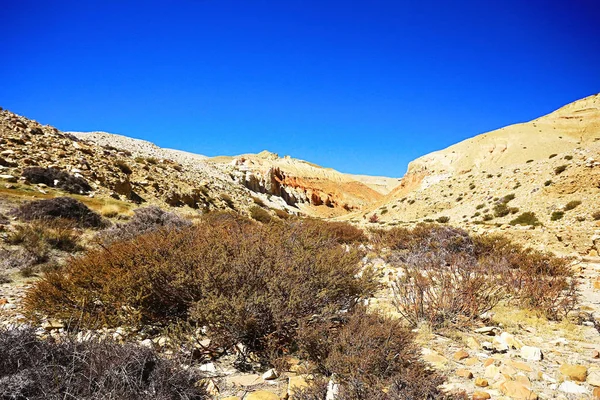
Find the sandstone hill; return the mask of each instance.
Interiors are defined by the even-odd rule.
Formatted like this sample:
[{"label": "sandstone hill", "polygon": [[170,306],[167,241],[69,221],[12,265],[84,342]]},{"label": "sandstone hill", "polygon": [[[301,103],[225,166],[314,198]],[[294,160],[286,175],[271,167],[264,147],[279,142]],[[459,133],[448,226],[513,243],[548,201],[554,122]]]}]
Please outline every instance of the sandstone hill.
[{"label": "sandstone hill", "polygon": [[[548,246],[560,252],[595,253],[598,249],[597,231],[600,208],[597,201],[600,194],[600,95],[594,95],[567,105],[554,112],[529,122],[513,125],[474,137],[439,151],[428,154],[411,162],[401,184],[384,199],[372,207],[369,212],[346,217],[358,221],[372,220],[378,224],[389,225],[449,219],[449,223],[478,231],[493,231],[502,230],[540,247]],[[540,225],[510,225],[511,221],[526,211],[534,213]]]}]

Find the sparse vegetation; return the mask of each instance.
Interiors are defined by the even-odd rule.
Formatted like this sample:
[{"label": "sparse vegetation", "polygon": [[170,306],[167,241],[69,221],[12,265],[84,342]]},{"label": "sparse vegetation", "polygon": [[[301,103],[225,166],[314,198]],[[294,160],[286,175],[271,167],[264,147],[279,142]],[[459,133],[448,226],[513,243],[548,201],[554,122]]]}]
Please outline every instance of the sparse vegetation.
[{"label": "sparse vegetation", "polygon": [[450,218],[451,217],[445,216],[441,216],[439,217],[435,220],[439,223],[445,224],[445,223],[449,222]]},{"label": "sparse vegetation", "polygon": [[562,165],[560,166],[559,166],[554,169],[555,175],[559,175],[560,174],[566,170],[568,166],[566,165]]},{"label": "sparse vegetation", "polygon": [[564,216],[564,212],[562,211],[555,211],[553,212],[552,212],[550,220],[552,221],[556,221],[562,219]]},{"label": "sparse vegetation", "polygon": [[546,187],[551,185],[553,183],[552,180],[548,180],[544,182],[544,186],[546,186]]},{"label": "sparse vegetation", "polygon": [[479,210],[484,208],[485,206],[485,204],[480,204],[476,206],[476,210]]},{"label": "sparse vegetation", "polygon": [[594,220],[596,221],[600,220],[600,211],[595,211],[597,212],[592,213],[592,215],[591,215],[593,219]]},{"label": "sparse vegetation", "polygon": [[564,208],[564,211],[569,211],[574,209],[583,203],[579,200],[574,200],[567,203]]},{"label": "sparse vegetation", "polygon": [[516,218],[511,221],[510,222],[511,225],[524,225],[535,226],[540,225],[540,223],[538,219],[533,212],[524,212]]},{"label": "sparse vegetation", "polygon": [[549,159],[551,159],[557,156],[557,155],[555,152],[553,155],[552,153],[549,157]]},{"label": "sparse vegetation", "polygon": [[118,160],[116,161],[115,162],[115,166],[122,172],[127,175],[129,175],[133,172],[130,166],[123,160]]},{"label": "sparse vegetation", "polygon": [[573,156],[571,155],[567,155],[563,158],[566,160],[572,160],[573,158]]},{"label": "sparse vegetation", "polygon": [[56,187],[69,193],[78,194],[87,194],[92,188],[84,178],[75,176],[56,168],[28,167],[23,170],[22,175],[28,182],[35,184],[43,183],[49,187]]},{"label": "sparse vegetation", "polygon": [[224,193],[220,195],[221,200],[223,200],[229,208],[234,209],[235,207],[233,200],[230,195]]}]

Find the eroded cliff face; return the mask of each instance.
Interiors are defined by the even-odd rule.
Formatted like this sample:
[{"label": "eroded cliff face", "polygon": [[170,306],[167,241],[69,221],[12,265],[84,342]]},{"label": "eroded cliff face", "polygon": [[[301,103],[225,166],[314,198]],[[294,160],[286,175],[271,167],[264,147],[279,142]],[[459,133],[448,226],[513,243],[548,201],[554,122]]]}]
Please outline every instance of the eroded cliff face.
[{"label": "eroded cliff face", "polygon": [[[372,197],[378,199],[383,196],[369,188],[352,188],[348,183],[341,183],[346,188],[337,188],[335,183],[323,178],[302,178],[294,176],[278,167],[272,166],[263,171],[244,168],[243,161],[232,173],[234,179],[253,192],[266,194],[280,197],[290,206],[306,205],[315,207],[324,206],[348,211],[358,209],[368,204]],[[362,189],[372,192],[365,195],[357,195],[346,191],[354,191],[358,189]]]}]

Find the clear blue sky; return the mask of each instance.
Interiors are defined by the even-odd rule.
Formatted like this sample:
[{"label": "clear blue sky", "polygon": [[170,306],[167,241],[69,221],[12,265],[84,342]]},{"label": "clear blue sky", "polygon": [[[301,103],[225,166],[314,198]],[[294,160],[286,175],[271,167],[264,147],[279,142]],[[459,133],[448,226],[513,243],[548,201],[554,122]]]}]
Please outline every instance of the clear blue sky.
[{"label": "clear blue sky", "polygon": [[414,1],[392,0],[345,1],[329,0],[186,0],[160,1],[94,0],[60,1],[2,0],[0,32],[0,106],[63,130],[102,130],[150,140],[160,145],[208,155],[231,155],[267,149],[352,173],[401,176],[410,160],[477,134],[510,124],[530,120],[572,101],[600,91],[600,6],[597,0]]}]

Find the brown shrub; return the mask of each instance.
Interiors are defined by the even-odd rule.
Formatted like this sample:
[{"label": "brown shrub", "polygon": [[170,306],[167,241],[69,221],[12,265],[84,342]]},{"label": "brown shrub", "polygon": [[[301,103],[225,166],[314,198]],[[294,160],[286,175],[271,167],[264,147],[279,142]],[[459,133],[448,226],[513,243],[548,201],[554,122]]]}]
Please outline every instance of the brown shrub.
[{"label": "brown shrub", "polygon": [[272,217],[269,212],[258,206],[254,206],[250,208],[250,215],[254,220],[265,223],[269,223],[272,219]]},{"label": "brown shrub", "polygon": [[225,347],[240,342],[252,350],[264,350],[269,347],[277,349],[293,342],[298,323],[315,315],[350,309],[374,288],[372,275],[367,272],[358,277],[360,253],[347,249],[328,236],[306,228],[302,223],[261,225],[232,217],[222,217],[218,224],[215,218],[181,230],[161,230],[89,251],[85,256],[72,259],[60,271],[47,273],[27,295],[24,301],[29,315],[34,317],[40,313],[67,320],[76,318],[79,325],[89,326],[130,324],[136,326],[150,323],[164,324],[187,319],[199,325],[208,327],[212,336]]},{"label": "brown shrub", "polygon": [[413,229],[398,228],[373,233],[379,244],[392,250],[388,261],[402,271],[394,286],[394,303],[398,311],[411,325],[415,326],[421,321],[427,321],[435,328],[450,324],[459,326],[469,324],[481,314],[489,310],[506,297],[523,307],[534,309],[553,319],[560,319],[573,309],[577,296],[573,274],[568,266],[569,260],[524,248],[497,236],[471,238],[465,231],[455,228],[421,224]]},{"label": "brown shrub", "polygon": [[106,244],[118,241],[123,241],[128,240],[136,236],[158,230],[162,228],[176,229],[180,229],[191,226],[192,222],[173,212],[167,212],[156,206],[134,209],[134,214],[128,222],[124,224],[117,224],[104,231],[100,232],[98,237],[102,242]]},{"label": "brown shrub", "polygon": [[83,203],[75,199],[68,197],[59,197],[50,199],[35,201],[23,204],[13,212],[18,218],[25,221],[42,220],[50,220],[63,219],[73,221],[77,226],[87,228],[97,228],[105,226],[106,223],[100,215],[91,210]]},{"label": "brown shrub", "polygon": [[[443,377],[428,369],[420,357],[420,348],[414,343],[414,334],[398,321],[380,315],[368,313],[359,307],[348,319],[342,327],[334,329],[308,325],[302,330],[312,337],[313,342],[307,345],[314,347],[314,339],[322,336],[317,341],[321,348],[319,357],[314,358],[315,353],[310,354],[312,360],[329,376],[333,376],[339,385],[339,398],[346,400],[371,399],[436,399],[449,398],[438,388],[444,381]],[[307,392],[302,393],[310,400],[315,393],[322,393],[323,381],[317,381]],[[301,344],[306,350],[306,335],[301,337]]]},{"label": "brown shrub", "polygon": [[369,241],[363,230],[351,224],[346,222],[328,221],[316,219],[308,219],[303,221],[304,226],[309,229],[313,229],[336,239],[341,243],[349,244],[356,243],[363,243]]},{"label": "brown shrub", "polygon": [[203,377],[190,369],[184,371],[177,359],[169,360],[162,359],[150,349],[130,344],[122,345],[106,340],[92,340],[78,343],[72,338],[60,342],[46,341],[37,338],[33,330],[0,330],[0,399],[61,399],[66,397],[75,399],[122,399],[126,400],[143,399],[165,400],[170,399],[189,399],[200,400],[209,398],[204,386],[196,383]]},{"label": "brown shrub", "polygon": [[56,187],[74,194],[87,194],[92,188],[84,178],[74,176],[64,171],[54,168],[28,167],[23,170],[22,175],[29,182],[34,184],[41,183],[45,184],[50,187]]}]

